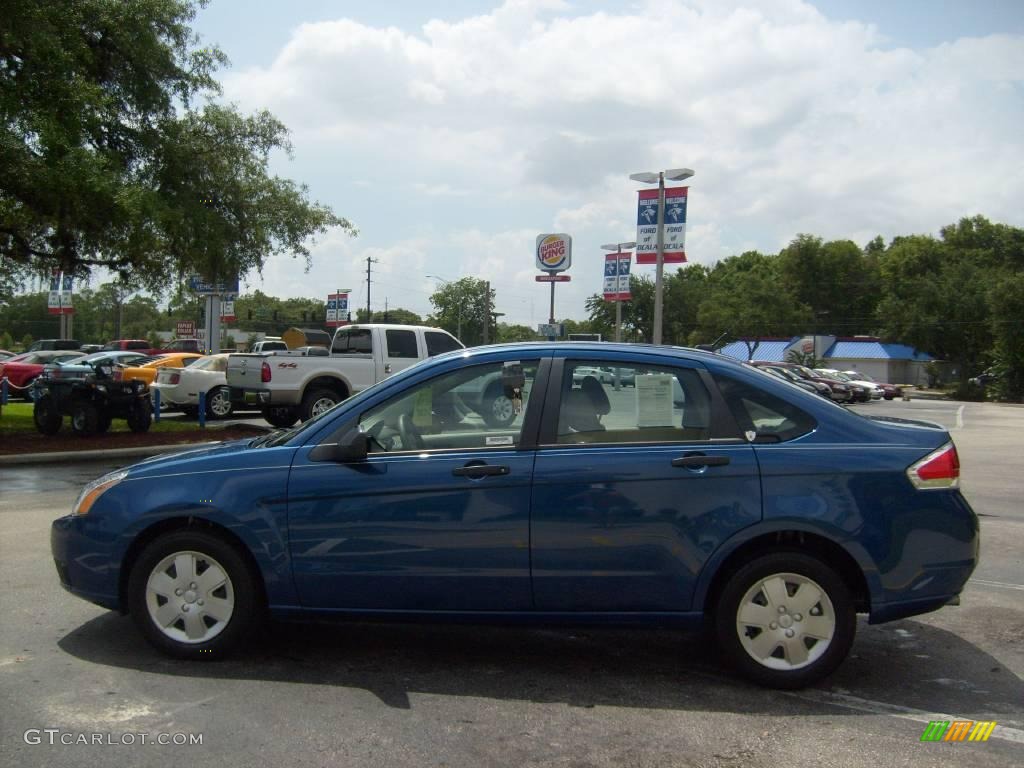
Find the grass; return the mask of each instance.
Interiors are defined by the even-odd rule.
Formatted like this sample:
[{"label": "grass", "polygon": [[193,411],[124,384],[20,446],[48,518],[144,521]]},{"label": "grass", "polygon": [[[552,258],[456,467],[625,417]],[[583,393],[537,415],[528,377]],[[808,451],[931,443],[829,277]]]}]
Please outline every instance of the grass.
[{"label": "grass", "polygon": [[[33,404],[25,402],[10,402],[0,408],[0,437],[4,437],[27,433],[37,433],[33,418]],[[200,429],[197,422],[186,422],[162,420],[158,423],[154,421],[150,428],[149,433],[193,432]],[[131,432],[125,419],[113,419],[109,431],[113,433]],[[65,417],[65,428],[70,429],[69,417]]]}]

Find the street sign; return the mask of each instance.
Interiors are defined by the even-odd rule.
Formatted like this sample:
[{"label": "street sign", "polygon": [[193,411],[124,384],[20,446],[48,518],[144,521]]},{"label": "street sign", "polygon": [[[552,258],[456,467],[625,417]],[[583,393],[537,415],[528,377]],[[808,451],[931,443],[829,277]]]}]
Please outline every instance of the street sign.
[{"label": "street sign", "polygon": [[49,314],[74,314],[72,290],[73,277],[55,270],[51,274],[50,289],[48,295],[47,310]]},{"label": "street sign", "polygon": [[555,274],[547,274],[545,275],[538,275],[534,277],[537,282],[547,282],[551,283],[558,282],[567,282],[571,281],[571,275]]},{"label": "street sign", "polygon": [[176,338],[195,338],[196,329],[195,322],[190,320],[186,320],[184,321],[177,321],[176,326]]},{"label": "street sign", "polygon": [[349,292],[338,292],[340,293],[329,294],[327,298],[326,311],[326,325],[329,327],[336,327],[348,324],[349,302]]},{"label": "street sign", "polygon": [[605,253],[604,292],[604,300],[609,301],[625,301],[631,299],[629,276],[632,253]]},{"label": "street sign", "polygon": [[239,279],[237,276],[231,279],[214,282],[205,279],[197,275],[193,275],[188,278],[188,287],[191,292],[199,294],[220,294],[233,293],[237,294],[239,291]]},{"label": "street sign", "polygon": [[555,323],[557,324],[538,324],[538,335],[548,337],[561,337],[564,333],[564,328],[563,324]]},{"label": "street sign", "polygon": [[[663,263],[686,263],[685,246],[685,231],[688,196],[688,187],[665,188],[665,201]],[[654,189],[639,190],[637,222],[637,264],[656,264],[657,243],[658,190]]]},{"label": "street sign", "polygon": [[568,270],[571,266],[572,239],[570,235],[562,233],[542,234],[536,237],[536,265],[539,270],[554,273]]}]

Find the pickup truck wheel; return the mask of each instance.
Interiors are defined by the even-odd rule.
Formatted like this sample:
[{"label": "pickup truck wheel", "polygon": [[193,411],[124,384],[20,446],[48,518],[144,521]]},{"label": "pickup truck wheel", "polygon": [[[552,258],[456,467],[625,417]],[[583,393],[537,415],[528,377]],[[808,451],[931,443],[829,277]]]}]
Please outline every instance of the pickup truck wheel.
[{"label": "pickup truck wheel", "polygon": [[335,406],[342,398],[338,396],[335,392],[329,389],[316,389],[307,393],[303,398],[300,411],[300,416],[303,422],[315,417]]},{"label": "pickup truck wheel", "polygon": [[231,401],[230,392],[227,387],[217,387],[207,393],[206,402],[208,417],[214,419],[221,419],[229,417],[233,411],[233,405]]},{"label": "pickup truck wheel", "polygon": [[493,385],[485,391],[481,410],[483,419],[488,426],[500,428],[506,427],[514,421],[517,415],[511,399],[505,395],[503,388],[499,385]]},{"label": "pickup truck wheel", "polygon": [[77,434],[85,436],[92,435],[98,431],[99,419],[99,413],[96,407],[92,402],[85,400],[78,400],[73,405],[71,411],[71,422],[73,431]]},{"label": "pickup truck wheel", "polygon": [[298,414],[295,408],[287,406],[268,406],[263,408],[262,413],[265,420],[273,426],[279,428],[288,428],[294,425],[298,419]]},{"label": "pickup truck wheel", "polygon": [[41,434],[52,435],[57,434],[60,430],[62,426],[63,418],[57,408],[53,397],[49,395],[45,395],[35,402],[33,413],[33,417],[36,428]]}]

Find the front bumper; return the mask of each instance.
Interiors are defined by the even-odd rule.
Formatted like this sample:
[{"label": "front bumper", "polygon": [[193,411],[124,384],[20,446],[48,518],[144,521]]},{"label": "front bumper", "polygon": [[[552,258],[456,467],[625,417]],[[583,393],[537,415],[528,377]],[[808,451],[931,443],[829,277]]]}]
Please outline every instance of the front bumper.
[{"label": "front bumper", "polygon": [[119,589],[119,570],[114,566],[109,546],[102,542],[99,531],[93,530],[95,526],[86,515],[68,515],[52,521],[51,530],[51,551],[61,586],[73,594],[103,607],[115,610],[120,610]]}]

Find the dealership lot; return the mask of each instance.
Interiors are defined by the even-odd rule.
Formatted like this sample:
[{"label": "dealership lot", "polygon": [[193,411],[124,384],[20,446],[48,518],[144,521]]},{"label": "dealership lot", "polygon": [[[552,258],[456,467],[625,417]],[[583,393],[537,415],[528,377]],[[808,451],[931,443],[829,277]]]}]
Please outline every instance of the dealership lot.
[{"label": "dealership lot", "polygon": [[[1017,765],[1024,761],[1024,513],[1019,497],[1024,465],[1024,407],[916,401],[857,405],[862,413],[931,420],[952,429],[961,454],[965,494],[981,517],[982,560],[958,607],[882,626],[861,625],[850,659],[825,683],[802,692],[784,693],[753,688],[724,670],[698,636],[673,632],[579,629],[525,629],[361,624],[311,627],[276,626],[249,650],[224,662],[197,665],[165,659],[143,642],[130,620],[89,605],[60,589],[48,551],[49,522],[68,509],[82,484],[117,465],[89,464],[0,469],[0,609],[0,762],[11,765],[144,765],[173,760],[198,765],[499,765],[606,766],[773,765]],[[920,734],[931,719],[997,720],[992,739],[985,743],[920,743]],[[203,734],[202,745],[107,744],[107,734]],[[104,733],[104,744],[26,744],[28,729],[59,729],[68,735]]]}]

